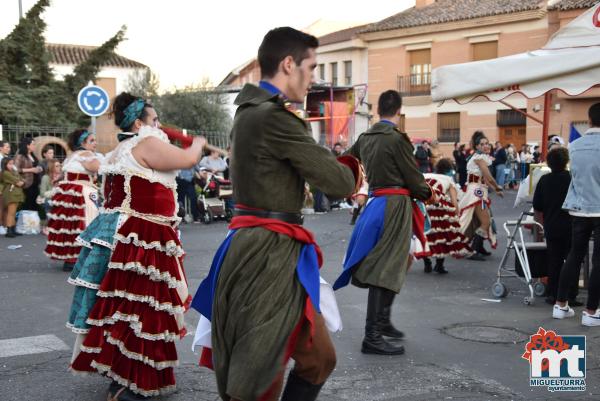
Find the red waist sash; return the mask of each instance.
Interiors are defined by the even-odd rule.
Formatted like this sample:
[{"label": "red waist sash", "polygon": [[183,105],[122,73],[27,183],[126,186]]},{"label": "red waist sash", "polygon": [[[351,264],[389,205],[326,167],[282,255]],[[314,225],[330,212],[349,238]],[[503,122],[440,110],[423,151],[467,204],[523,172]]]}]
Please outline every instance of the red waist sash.
[{"label": "red waist sash", "polygon": [[[425,221],[425,217],[415,200],[411,200],[412,204],[412,213],[413,233],[419,240],[424,246],[427,242],[426,236],[424,230]],[[372,191],[372,196],[377,197],[391,195],[397,195],[410,196],[410,191],[406,188],[384,188]]]}]

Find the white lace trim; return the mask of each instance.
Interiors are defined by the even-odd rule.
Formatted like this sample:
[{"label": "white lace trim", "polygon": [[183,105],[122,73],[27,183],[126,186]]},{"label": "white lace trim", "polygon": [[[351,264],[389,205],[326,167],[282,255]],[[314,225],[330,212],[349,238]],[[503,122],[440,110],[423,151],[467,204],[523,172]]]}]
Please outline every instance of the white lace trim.
[{"label": "white lace trim", "polygon": [[170,189],[176,189],[176,182],[159,177],[153,177],[146,174],[140,171],[132,171],[123,166],[119,164],[107,166],[102,169],[102,175],[121,175],[127,178],[136,177],[141,178],[152,183],[157,183],[161,184]]},{"label": "white lace trim", "polygon": [[426,207],[428,211],[437,211],[452,212],[456,209],[452,206],[444,205],[439,204],[434,206],[429,206],[429,205]]},{"label": "white lace trim", "polygon": [[148,391],[138,388],[136,384],[128,380],[123,378],[111,370],[110,366],[100,364],[96,361],[92,361],[91,366],[96,369],[99,373],[103,374],[111,378],[122,386],[129,388],[133,392],[141,395],[147,397],[152,397],[162,395],[166,395],[172,393],[176,390],[176,386],[174,385],[163,387],[158,390],[152,390]]},{"label": "white lace trim", "polygon": [[451,250],[447,253],[433,253],[427,257],[436,258],[444,258],[450,255],[450,256],[457,257],[461,257],[474,254],[473,253],[473,252],[468,251],[468,249],[464,248],[459,251],[455,251]]},{"label": "white lace trim", "polygon": [[158,334],[154,334],[142,332],[142,324],[139,320],[139,315],[127,315],[117,311],[112,316],[97,320],[89,318],[86,321],[87,324],[101,327],[105,325],[113,325],[118,321],[128,322],[130,327],[137,337],[153,341],[158,341],[160,340],[170,342],[174,341],[180,337],[179,333],[175,333],[166,331]]},{"label": "white lace trim", "polygon": [[175,216],[178,211],[178,203],[176,203],[176,207],[175,214],[170,217],[160,215],[148,214],[138,212],[128,207],[124,201],[122,206],[111,208],[106,208],[102,207],[101,210],[102,213],[119,213],[123,215],[133,216],[154,223],[172,227],[180,222],[182,218]]},{"label": "white lace trim", "polygon": [[56,229],[49,227],[48,226],[48,231],[49,233],[58,234],[79,234],[83,232],[83,230],[81,229],[74,229],[72,230],[64,228]]},{"label": "white lace trim", "polygon": [[83,196],[81,192],[73,190],[64,190],[59,186],[54,189],[54,194],[60,194],[72,196],[80,198],[83,198]]},{"label": "white lace trim", "polygon": [[439,228],[434,228],[436,227],[432,228],[427,232],[427,234],[440,233],[449,233],[447,232],[457,233],[461,232],[459,227]]},{"label": "white lace trim", "polygon": [[128,262],[124,264],[115,262],[110,262],[108,266],[109,269],[117,269],[127,271],[133,271],[145,275],[149,276],[151,280],[159,282],[159,281],[166,282],[170,288],[176,288],[186,285],[184,281],[178,280],[173,277],[167,272],[161,272],[159,269],[152,265],[148,266],[144,266],[139,262]]},{"label": "white lace trim", "polygon": [[85,240],[79,236],[76,239],[76,240],[80,246],[85,247],[89,249],[92,249],[92,247],[91,243]]},{"label": "white lace trim", "polygon": [[450,241],[449,241],[446,239],[441,239],[431,242],[433,241],[428,241],[429,244],[432,245],[444,244],[449,245],[453,245],[453,244],[462,242],[464,240],[460,237],[457,237]]},{"label": "white lace trim", "polygon": [[78,258],[79,254],[74,254],[60,255],[53,253],[49,253],[45,251],[44,254],[48,257],[55,259],[61,260],[76,259]]},{"label": "white lace trim", "polygon": [[50,200],[49,202],[50,206],[61,206],[66,208],[79,209],[83,209],[87,206],[84,204],[79,205],[62,201],[58,201]]},{"label": "white lace trim", "polygon": [[47,213],[47,217],[50,219],[54,220],[73,221],[85,221],[85,217],[83,216],[69,216],[62,214]]},{"label": "white lace trim", "polygon": [[[89,333],[89,329],[84,329],[75,327],[72,323],[68,322],[66,323],[66,327],[76,334],[85,334]],[[80,346],[83,347],[83,346],[84,345]]]},{"label": "white lace trim", "polygon": [[171,315],[178,314],[182,314],[185,312],[185,308],[182,306],[175,306],[170,302],[160,303],[152,296],[134,294],[124,291],[116,290],[111,291],[98,291],[97,296],[105,298],[114,297],[126,298],[130,301],[134,301],[148,304],[156,310],[159,311],[166,311]]},{"label": "white lace trim", "polygon": [[138,361],[150,366],[157,370],[162,370],[171,367],[175,367],[179,365],[178,360],[170,361],[165,361],[157,362],[150,358],[142,354],[136,353],[128,350],[123,342],[109,335],[105,338],[107,342],[118,347],[121,354],[125,356],[130,359]]},{"label": "white lace trim", "polygon": [[77,242],[65,242],[51,241],[47,241],[47,245],[52,245],[62,247],[77,247],[82,246]]},{"label": "white lace trim", "polygon": [[91,243],[95,244],[114,250],[114,245],[102,240],[95,238],[91,240]]},{"label": "white lace trim", "polygon": [[174,240],[170,240],[163,246],[160,241],[153,241],[149,243],[139,239],[139,235],[134,232],[129,232],[126,237],[118,233],[114,235],[114,239],[124,244],[129,244],[133,243],[135,246],[144,248],[145,249],[152,249],[163,252],[170,256],[180,257],[184,255],[185,253],[182,248]]},{"label": "white lace trim", "polygon": [[86,281],[79,278],[74,279],[70,277],[67,279],[67,283],[77,286],[88,288],[93,290],[97,290],[100,288],[100,284],[97,284]]}]

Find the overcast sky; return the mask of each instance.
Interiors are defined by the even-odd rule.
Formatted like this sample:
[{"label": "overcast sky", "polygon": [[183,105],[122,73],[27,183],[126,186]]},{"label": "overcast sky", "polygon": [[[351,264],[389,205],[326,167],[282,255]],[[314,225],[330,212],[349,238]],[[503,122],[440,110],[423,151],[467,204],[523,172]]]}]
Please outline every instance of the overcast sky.
[{"label": "overcast sky", "polygon": [[[127,40],[118,47],[117,53],[148,65],[159,75],[162,88],[182,87],[189,84],[201,82],[203,77],[207,77],[216,85],[234,68],[254,56],[263,36],[270,28],[287,25],[301,29],[320,19],[363,23],[376,21],[392,15],[414,5],[414,0],[312,0],[292,1],[272,0],[238,1],[216,0],[54,0],[43,16],[47,24],[46,42],[72,44],[99,45],[116,33],[121,25],[127,25]],[[10,33],[18,21],[18,0],[0,0],[0,39]],[[34,4],[36,0],[22,0],[24,13]]]}]

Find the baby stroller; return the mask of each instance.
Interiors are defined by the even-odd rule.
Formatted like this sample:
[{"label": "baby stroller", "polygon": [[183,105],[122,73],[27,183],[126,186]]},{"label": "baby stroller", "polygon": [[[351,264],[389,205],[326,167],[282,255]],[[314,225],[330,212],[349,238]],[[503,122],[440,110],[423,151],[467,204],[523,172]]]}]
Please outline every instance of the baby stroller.
[{"label": "baby stroller", "polygon": [[[523,282],[527,287],[529,291],[529,296],[524,297],[523,302],[528,305],[533,305],[535,296],[543,296],[546,291],[546,287],[544,283],[538,280],[534,281],[534,278],[539,278],[547,276],[546,251],[546,242],[525,242],[523,231],[524,226],[534,226],[543,231],[543,226],[535,221],[527,219],[527,216],[533,216],[533,212],[522,212],[517,221],[508,221],[503,224],[504,229],[507,234],[507,248],[502,258],[498,269],[496,282],[492,286],[492,293],[494,297],[501,298],[505,297],[508,293],[508,288],[502,281],[503,278],[516,278]],[[514,267],[509,266],[509,256],[513,251],[515,255],[515,263]]]},{"label": "baby stroller", "polygon": [[233,192],[231,182],[210,172],[207,172],[207,178],[205,183],[202,187],[197,200],[200,217],[203,223],[209,224],[216,219],[223,219],[229,222],[233,216],[233,212],[229,200],[233,197]]}]

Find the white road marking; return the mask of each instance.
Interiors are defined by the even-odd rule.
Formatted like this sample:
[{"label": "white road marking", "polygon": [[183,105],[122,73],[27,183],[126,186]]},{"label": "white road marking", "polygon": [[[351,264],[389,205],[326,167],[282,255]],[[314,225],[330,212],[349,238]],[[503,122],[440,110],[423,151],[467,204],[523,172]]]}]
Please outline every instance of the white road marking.
[{"label": "white road marking", "polygon": [[0,340],[0,358],[5,357],[10,357],[14,356],[35,354],[48,352],[69,350],[69,347],[64,342],[54,335],[41,335],[39,336],[34,336]]}]

